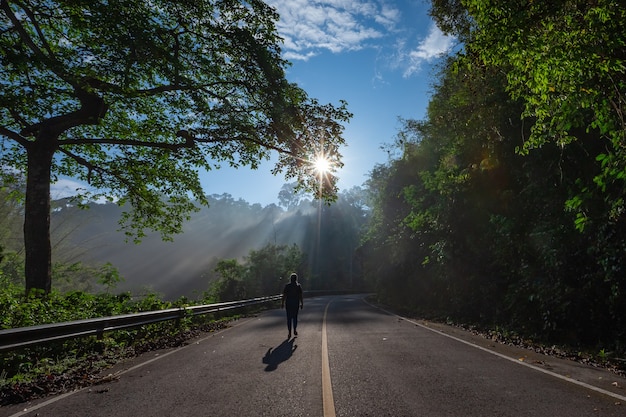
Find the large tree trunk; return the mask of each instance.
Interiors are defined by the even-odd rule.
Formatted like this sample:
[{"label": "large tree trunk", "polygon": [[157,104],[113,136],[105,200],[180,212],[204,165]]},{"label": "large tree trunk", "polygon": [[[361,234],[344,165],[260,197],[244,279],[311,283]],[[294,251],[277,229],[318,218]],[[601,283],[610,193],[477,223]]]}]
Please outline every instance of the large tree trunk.
[{"label": "large tree trunk", "polygon": [[50,192],[51,170],[53,151],[50,147],[49,141],[41,141],[39,137],[36,142],[32,142],[27,152],[28,164],[25,206],[24,231],[26,292],[28,293],[33,289],[43,290],[46,294],[51,291],[51,253],[50,230]]},{"label": "large tree trunk", "polygon": [[35,140],[26,144],[27,154],[27,177],[24,226],[26,293],[34,289],[42,290],[47,294],[51,289],[51,253],[50,230],[50,212],[51,208],[50,195],[51,170],[53,157],[58,148],[58,138],[61,133],[75,126],[97,124],[100,119],[104,117],[108,108],[101,97],[78,89],[74,92],[82,104],[79,110],[63,115],[53,117],[23,130],[21,134],[37,136]]}]

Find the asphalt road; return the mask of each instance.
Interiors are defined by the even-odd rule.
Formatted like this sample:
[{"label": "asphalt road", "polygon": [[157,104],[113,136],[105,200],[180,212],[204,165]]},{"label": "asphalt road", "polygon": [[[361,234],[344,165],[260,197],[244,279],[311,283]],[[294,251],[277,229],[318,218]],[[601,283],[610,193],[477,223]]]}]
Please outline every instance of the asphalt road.
[{"label": "asphalt road", "polygon": [[626,380],[608,372],[500,345],[451,327],[406,320],[367,304],[361,296],[336,296],[307,299],[299,318],[298,336],[288,340],[284,311],[272,310],[255,317],[239,320],[229,329],[201,337],[182,348],[151,353],[122,364],[107,372],[112,374],[111,382],[32,403],[0,408],[0,416],[82,417],[111,416],[375,416],[569,416],[626,416]]}]

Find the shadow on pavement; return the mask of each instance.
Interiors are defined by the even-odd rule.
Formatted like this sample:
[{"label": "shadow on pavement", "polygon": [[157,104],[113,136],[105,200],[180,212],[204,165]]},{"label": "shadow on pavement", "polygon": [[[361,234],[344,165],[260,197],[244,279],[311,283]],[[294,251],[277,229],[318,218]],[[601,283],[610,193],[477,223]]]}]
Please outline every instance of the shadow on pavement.
[{"label": "shadow on pavement", "polygon": [[263,363],[267,365],[264,371],[270,372],[276,370],[279,364],[286,361],[291,358],[298,346],[294,344],[295,338],[284,340],[281,344],[274,348],[269,348],[262,360]]}]

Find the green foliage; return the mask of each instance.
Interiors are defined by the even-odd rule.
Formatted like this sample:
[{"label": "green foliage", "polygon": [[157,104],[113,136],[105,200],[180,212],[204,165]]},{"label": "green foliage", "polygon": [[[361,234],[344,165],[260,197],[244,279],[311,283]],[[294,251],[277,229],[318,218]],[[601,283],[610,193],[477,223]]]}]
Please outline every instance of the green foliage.
[{"label": "green foliage", "polygon": [[104,316],[119,314],[135,309],[129,297],[106,295],[92,295],[78,291],[62,294],[54,291],[48,296],[43,297],[36,292],[31,292],[27,295],[24,295],[23,287],[5,282],[1,293],[0,306],[7,313],[2,316],[1,327],[6,328],[25,327],[39,324],[52,323]]},{"label": "green foliage", "polygon": [[[525,3],[469,1],[463,3],[475,23],[467,48],[473,58],[479,57],[482,64],[502,68],[507,74],[507,90],[513,98],[523,100],[525,107],[523,115],[532,121],[530,133],[522,148],[523,153],[548,143],[557,143],[560,147],[593,136],[602,141],[604,149],[597,153],[602,169],[596,173],[595,182],[601,190],[612,215],[623,210],[623,194],[625,187],[626,160],[623,150],[626,128],[624,113],[626,106],[626,38],[625,31],[626,11],[619,3],[608,0],[593,2],[569,0],[558,2],[533,2]],[[581,205],[577,220],[578,227],[583,228],[585,207]]]},{"label": "green foliage", "polygon": [[124,278],[120,276],[116,268],[115,269],[111,263],[107,263],[100,267],[99,273],[99,277],[97,282],[102,285],[109,291],[115,288],[119,283],[124,281]]},{"label": "green foliage", "polygon": [[279,294],[292,272],[296,272],[302,277],[301,281],[306,282],[305,273],[306,257],[295,244],[291,246],[268,244],[260,249],[251,251],[242,264],[235,259],[226,259],[220,260],[215,268],[218,278],[211,286],[206,296],[209,300],[218,301],[231,301],[262,296],[266,296]]},{"label": "green foliage", "polygon": [[213,283],[206,296],[209,300],[216,301],[230,301],[246,299],[246,289],[243,280],[246,270],[244,265],[240,265],[236,259],[226,259],[218,261],[215,271],[219,276],[218,280]]},{"label": "green foliage", "polygon": [[13,251],[7,251],[3,252],[2,260],[0,262],[0,274],[2,274],[7,282],[10,282],[15,284],[23,282],[24,272],[24,264],[23,255],[17,252]]}]

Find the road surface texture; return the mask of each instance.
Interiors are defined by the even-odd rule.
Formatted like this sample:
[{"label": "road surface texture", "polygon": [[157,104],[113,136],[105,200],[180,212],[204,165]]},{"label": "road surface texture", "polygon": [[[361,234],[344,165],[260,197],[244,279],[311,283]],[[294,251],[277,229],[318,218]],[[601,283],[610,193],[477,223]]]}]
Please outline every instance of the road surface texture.
[{"label": "road surface texture", "polygon": [[112,381],[71,393],[20,405],[0,408],[0,417],[37,416],[41,417],[154,416],[314,416],[318,417],[349,416],[456,416],[547,416],[626,416],[626,380],[607,371],[540,355],[529,351],[501,345],[452,327],[404,319],[368,304],[362,296],[333,296],[306,299],[299,317],[298,336],[287,340],[286,319],[282,310],[267,311],[258,316],[239,320],[226,330],[206,335],[181,348],[150,353],[109,370]]}]

